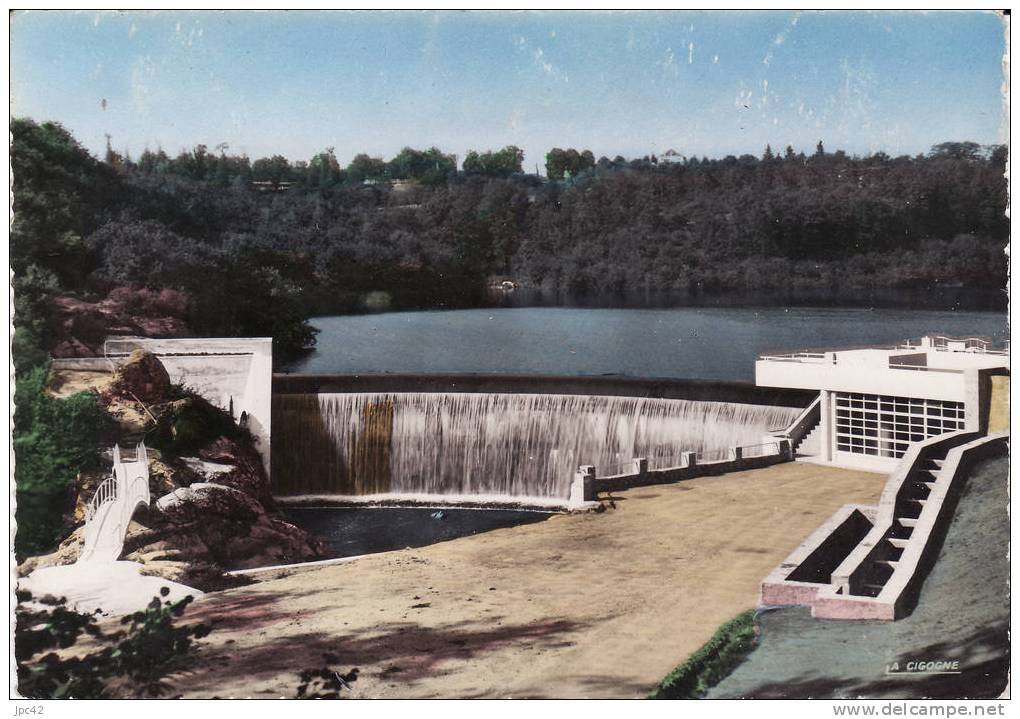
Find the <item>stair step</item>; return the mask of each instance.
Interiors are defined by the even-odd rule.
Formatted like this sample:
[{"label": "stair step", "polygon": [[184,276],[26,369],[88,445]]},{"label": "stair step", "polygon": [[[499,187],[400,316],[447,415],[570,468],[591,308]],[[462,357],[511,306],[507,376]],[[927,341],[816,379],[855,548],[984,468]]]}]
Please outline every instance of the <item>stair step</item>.
[{"label": "stair step", "polygon": [[908,539],[895,538],[889,537],[886,541],[894,547],[900,549],[905,549],[909,543]]},{"label": "stair step", "polygon": [[877,590],[882,590],[885,586],[882,584],[865,583],[861,584],[862,588]]},{"label": "stair step", "polygon": [[884,559],[880,560],[875,560],[876,563],[881,564],[885,564],[890,566],[894,568],[899,564],[898,560],[891,560]]},{"label": "stair step", "polygon": [[917,520],[913,518],[897,518],[897,520],[903,527],[912,528],[916,526]]},{"label": "stair step", "polygon": [[902,501],[917,503],[922,505],[926,504],[927,500],[928,499],[907,498]]}]

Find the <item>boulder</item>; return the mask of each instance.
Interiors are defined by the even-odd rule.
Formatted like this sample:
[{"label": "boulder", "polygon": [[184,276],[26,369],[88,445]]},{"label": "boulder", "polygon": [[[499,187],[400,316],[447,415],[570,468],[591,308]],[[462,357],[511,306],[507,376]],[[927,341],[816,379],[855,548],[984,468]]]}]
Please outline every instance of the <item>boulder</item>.
[{"label": "boulder", "polygon": [[108,336],[185,337],[191,334],[186,322],[191,301],[187,293],[166,289],[161,291],[142,288],[117,287],[106,298],[92,302],[65,295],[54,296],[50,302],[49,333],[52,354],[56,357],[90,357],[103,356],[103,343]]},{"label": "boulder", "polygon": [[156,356],[144,350],[139,349],[132,352],[127,361],[117,369],[108,392],[122,397],[135,398],[148,405],[164,401],[169,393],[171,383],[168,372]]},{"label": "boulder", "polygon": [[30,557],[17,567],[18,576],[26,576],[37,569],[55,566],[67,565],[75,563],[79,557],[83,541],[83,528],[79,527],[63,540],[55,551],[49,554]]}]

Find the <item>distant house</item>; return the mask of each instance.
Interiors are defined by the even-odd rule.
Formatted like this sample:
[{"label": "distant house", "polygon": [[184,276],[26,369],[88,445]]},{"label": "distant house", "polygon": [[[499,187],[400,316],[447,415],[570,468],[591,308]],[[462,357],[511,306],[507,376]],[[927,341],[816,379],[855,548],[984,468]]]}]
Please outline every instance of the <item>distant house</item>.
[{"label": "distant house", "polygon": [[668,164],[673,163],[680,163],[684,162],[686,158],[671,148],[664,153],[663,155],[659,157],[659,162]]}]

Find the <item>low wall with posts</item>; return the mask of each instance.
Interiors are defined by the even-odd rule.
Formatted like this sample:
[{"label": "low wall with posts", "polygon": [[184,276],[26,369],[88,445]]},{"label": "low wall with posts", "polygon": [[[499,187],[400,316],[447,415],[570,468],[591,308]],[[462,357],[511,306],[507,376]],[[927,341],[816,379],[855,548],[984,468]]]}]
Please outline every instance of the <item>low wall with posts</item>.
[{"label": "low wall with posts", "polygon": [[674,483],[693,478],[761,468],[793,459],[790,442],[786,439],[745,447],[736,447],[726,451],[721,459],[717,452],[700,455],[694,451],[681,454],[679,466],[650,469],[647,457],[632,459],[630,469],[622,473],[599,477],[595,465],[583,465],[578,468],[571,486],[569,507],[577,508],[596,501],[598,493],[620,491],[636,487]]}]

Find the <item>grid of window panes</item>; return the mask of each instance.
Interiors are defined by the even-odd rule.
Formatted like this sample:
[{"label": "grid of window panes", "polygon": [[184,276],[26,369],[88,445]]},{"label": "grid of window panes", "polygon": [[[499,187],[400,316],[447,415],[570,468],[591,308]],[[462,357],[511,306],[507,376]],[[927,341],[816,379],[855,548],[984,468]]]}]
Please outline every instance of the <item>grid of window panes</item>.
[{"label": "grid of window panes", "polygon": [[851,453],[898,458],[903,456],[910,444],[934,436],[964,428],[964,405],[960,402],[854,393],[835,393],[835,418],[837,450]]}]

